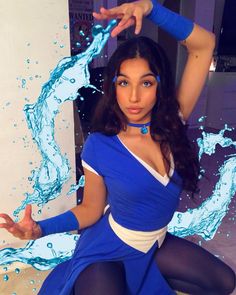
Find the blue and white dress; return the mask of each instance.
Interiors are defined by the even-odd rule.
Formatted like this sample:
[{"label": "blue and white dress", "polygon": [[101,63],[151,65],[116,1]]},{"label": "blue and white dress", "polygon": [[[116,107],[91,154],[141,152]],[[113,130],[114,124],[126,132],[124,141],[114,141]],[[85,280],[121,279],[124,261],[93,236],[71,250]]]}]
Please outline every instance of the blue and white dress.
[{"label": "blue and white dress", "polygon": [[100,133],[92,133],[86,140],[82,153],[82,160],[84,167],[103,177],[107,190],[107,200],[109,208],[100,220],[93,225],[83,230],[71,259],[57,266],[46,279],[38,295],[71,295],[74,283],[79,274],[89,265],[95,262],[108,261],[120,261],[124,263],[127,285],[127,295],[162,295],[176,294],[171,289],[160,272],[154,258],[155,253],[161,245],[165,237],[167,227],[178,205],[179,197],[182,187],[182,182],[180,177],[174,169],[174,164],[172,158],[170,178],[166,175],[162,176],[128,149],[117,136],[107,136]]}]

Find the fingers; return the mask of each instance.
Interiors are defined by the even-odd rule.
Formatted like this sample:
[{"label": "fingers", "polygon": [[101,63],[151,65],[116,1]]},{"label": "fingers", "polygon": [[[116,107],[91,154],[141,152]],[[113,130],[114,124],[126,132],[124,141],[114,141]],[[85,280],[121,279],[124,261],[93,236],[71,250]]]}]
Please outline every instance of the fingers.
[{"label": "fingers", "polygon": [[2,213],[1,215],[0,213],[0,217],[4,219],[5,221],[5,223],[0,223],[0,228],[6,228],[13,225],[14,223],[14,222],[9,215]]},{"label": "fingers", "polygon": [[103,20],[107,19],[118,18],[118,19],[122,18],[123,14],[120,10],[121,9],[117,10],[116,8],[110,9],[106,9],[102,7],[100,9],[100,13],[94,12],[93,11],[93,16],[98,20]]},{"label": "fingers", "polygon": [[113,16],[118,15],[123,13],[122,9],[120,8],[122,7],[116,7],[109,9],[107,9],[103,7],[101,7],[100,10],[101,14],[104,14],[108,16]]},{"label": "fingers", "polygon": [[[131,17],[128,14],[124,16],[120,22],[119,21],[118,27],[122,27],[123,28],[119,29],[119,33],[123,30],[127,28],[135,23],[135,34],[139,34],[141,30],[142,26],[142,12],[137,9],[138,10],[135,10]],[[118,35],[118,31],[117,29],[117,33]]]},{"label": "fingers", "polygon": [[123,4],[123,5],[109,9],[107,9],[103,7],[100,8],[100,13],[94,12],[93,11],[93,15],[96,19],[100,20],[111,19],[120,19],[124,18],[126,21],[126,19],[131,17],[132,15],[133,8],[126,4]]},{"label": "fingers", "polygon": [[125,25],[128,20],[132,17],[132,11],[127,11],[126,14],[125,13],[118,25],[121,26]]},{"label": "fingers", "polygon": [[109,18],[105,15],[100,14],[95,12],[91,13],[94,15],[92,16],[98,20],[104,20]]},{"label": "fingers", "polygon": [[132,18],[130,18],[126,23],[125,25],[121,26],[119,26],[119,25],[115,27],[111,33],[112,38],[113,37],[117,36],[120,32],[129,27],[135,23],[135,20]]},{"label": "fingers", "polygon": [[141,30],[142,26],[142,17],[143,19],[142,13],[141,11],[137,9],[134,13],[135,14],[133,14],[136,20],[135,33],[135,34],[139,34]]},{"label": "fingers", "polygon": [[103,7],[100,8],[100,13],[98,13],[94,12],[93,15],[96,19],[100,20],[111,19],[121,19],[121,20],[117,26],[115,27],[111,33],[112,38],[113,37],[117,36],[120,32],[129,27],[135,24],[135,34],[139,34],[141,30],[142,24],[143,14],[144,16],[142,7],[135,5],[127,4],[123,4],[123,5],[110,9],[106,9]]},{"label": "fingers", "polygon": [[27,205],[25,210],[24,219],[31,219],[32,209],[32,205],[28,204],[30,205]]},{"label": "fingers", "polygon": [[[5,223],[0,223],[0,228],[4,228],[5,229],[15,237],[17,238],[24,239],[30,239],[30,238],[32,235],[32,229],[31,231],[29,230],[26,231],[23,226],[18,225],[21,223],[15,223],[9,215],[2,213],[1,215],[0,213],[0,218],[3,218],[5,221]],[[26,211],[25,216],[31,216],[31,214],[32,208],[31,210],[31,205],[28,205],[25,211]]]}]

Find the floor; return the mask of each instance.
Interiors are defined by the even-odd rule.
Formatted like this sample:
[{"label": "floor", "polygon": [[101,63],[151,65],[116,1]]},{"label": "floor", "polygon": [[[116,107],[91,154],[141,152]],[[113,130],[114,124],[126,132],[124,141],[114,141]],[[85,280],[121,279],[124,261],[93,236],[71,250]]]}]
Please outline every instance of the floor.
[{"label": "floor", "polygon": [[50,272],[51,271],[40,271],[36,270],[31,267],[27,268],[20,269],[20,273],[10,272],[6,273],[9,277],[8,281],[4,281],[4,273],[0,275],[0,294],[3,295],[26,295],[37,294],[43,282],[46,277]]}]

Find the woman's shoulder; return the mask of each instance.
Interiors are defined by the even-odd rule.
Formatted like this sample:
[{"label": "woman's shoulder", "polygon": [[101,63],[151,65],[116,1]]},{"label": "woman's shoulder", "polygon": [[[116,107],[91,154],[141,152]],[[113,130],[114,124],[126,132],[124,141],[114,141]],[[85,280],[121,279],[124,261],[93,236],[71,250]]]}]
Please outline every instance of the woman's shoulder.
[{"label": "woman's shoulder", "polygon": [[88,135],[83,145],[81,156],[83,160],[88,161],[92,160],[90,158],[94,159],[94,157],[99,158],[103,158],[107,155],[111,153],[111,151],[114,147],[115,142],[114,137],[115,136],[108,136],[102,133],[98,132],[93,132]]},{"label": "woman's shoulder", "polygon": [[109,136],[103,133],[99,132],[93,132],[89,134],[86,139],[85,142],[90,142],[95,144],[100,143],[105,143],[110,142],[113,137],[114,139],[114,136],[110,136],[109,134]]}]

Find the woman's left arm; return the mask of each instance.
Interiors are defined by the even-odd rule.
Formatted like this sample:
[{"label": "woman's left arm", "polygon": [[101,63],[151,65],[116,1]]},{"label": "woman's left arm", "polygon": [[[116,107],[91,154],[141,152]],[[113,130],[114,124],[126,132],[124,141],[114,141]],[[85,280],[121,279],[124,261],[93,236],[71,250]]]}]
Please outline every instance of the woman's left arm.
[{"label": "woman's left arm", "polygon": [[212,60],[212,56],[215,45],[215,36],[213,33],[209,32],[196,24],[194,24],[193,30],[186,40],[182,41],[181,40],[181,44],[187,48],[188,54],[187,60],[181,80],[179,86],[177,90],[177,97],[180,104],[180,110],[183,115],[184,121],[188,119],[197,101],[205,82],[205,80],[209,71],[210,64]]}]

